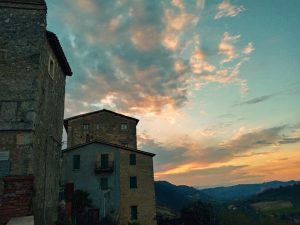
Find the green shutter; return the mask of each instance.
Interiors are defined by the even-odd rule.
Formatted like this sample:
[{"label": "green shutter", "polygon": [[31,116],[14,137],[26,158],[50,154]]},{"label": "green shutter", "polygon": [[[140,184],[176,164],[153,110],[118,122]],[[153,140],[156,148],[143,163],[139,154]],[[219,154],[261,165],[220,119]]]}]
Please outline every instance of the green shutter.
[{"label": "green shutter", "polygon": [[137,206],[133,206],[129,207],[131,208],[131,220],[137,220],[138,218]]},{"label": "green shutter", "polygon": [[76,170],[80,169],[80,155],[73,155],[73,169],[78,169]]},{"label": "green shutter", "polygon": [[107,154],[101,154],[101,168],[108,168],[109,166],[109,155]]},{"label": "green shutter", "polygon": [[130,179],[130,188],[137,188],[137,177],[135,176],[131,176]]},{"label": "green shutter", "polygon": [[136,154],[130,154],[130,165],[136,165]]}]

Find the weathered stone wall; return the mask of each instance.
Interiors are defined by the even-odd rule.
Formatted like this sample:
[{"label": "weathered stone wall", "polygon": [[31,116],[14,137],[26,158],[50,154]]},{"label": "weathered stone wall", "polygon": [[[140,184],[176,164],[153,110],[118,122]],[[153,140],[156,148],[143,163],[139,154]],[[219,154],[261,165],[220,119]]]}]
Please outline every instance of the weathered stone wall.
[{"label": "weathered stone wall", "polygon": [[[34,199],[35,211],[35,218],[39,221],[44,220],[44,212],[46,212],[47,221],[54,221],[56,217],[59,188],[60,162],[63,125],[64,106],[65,84],[65,76],[58,63],[46,39],[44,39],[44,43],[41,50],[41,68],[40,66],[41,75],[38,80],[38,109],[36,119],[35,135],[33,141],[33,145],[34,153],[33,158],[34,164],[33,166],[35,178],[35,187],[37,191]],[[55,69],[54,78],[52,79],[48,73],[48,67],[49,53],[55,61]]]},{"label": "weathered stone wall", "polygon": [[[33,174],[35,178],[34,183],[34,213],[36,225],[44,224],[44,212],[46,212],[45,217],[48,225],[52,224],[56,218],[56,213],[58,198],[59,167],[64,105],[65,81],[65,76],[60,67],[48,43],[46,36],[46,5],[14,4],[0,1],[0,123],[0,151],[10,151],[11,174],[15,175],[26,174]],[[49,53],[55,61],[55,74],[53,80],[48,73],[48,67]]]},{"label": "weathered stone wall", "polygon": [[[121,192],[120,205],[120,225],[127,225],[130,220],[130,214],[131,216],[130,207],[133,206],[137,206],[138,213],[138,217],[137,221],[143,225],[156,225],[156,218],[155,195],[154,189],[153,166],[153,158],[150,156],[142,154],[136,154],[136,165],[130,165],[129,160],[130,154],[134,152],[120,150],[120,188]],[[130,189],[130,176],[137,176],[137,189]]]},{"label": "weathered stone wall", "polygon": [[[137,148],[136,135],[136,121],[131,119],[116,115],[112,113],[101,111],[101,112],[72,119],[68,121],[68,148],[79,144],[86,143],[86,139],[87,135],[93,140],[104,140],[107,142],[114,143],[123,146],[126,142],[130,148]],[[121,131],[121,124],[123,123],[128,125],[128,131]],[[83,130],[83,124],[89,124],[90,126],[89,130]],[[99,129],[97,129],[97,124],[99,124]]]}]

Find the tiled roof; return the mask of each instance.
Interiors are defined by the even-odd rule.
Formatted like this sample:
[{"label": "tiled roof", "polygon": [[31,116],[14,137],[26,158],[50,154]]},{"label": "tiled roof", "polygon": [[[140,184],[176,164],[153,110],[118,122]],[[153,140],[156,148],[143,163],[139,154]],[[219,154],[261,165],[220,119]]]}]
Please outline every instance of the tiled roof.
[{"label": "tiled roof", "polygon": [[45,0],[0,0],[0,2],[14,3],[18,3],[31,4],[45,4]]}]

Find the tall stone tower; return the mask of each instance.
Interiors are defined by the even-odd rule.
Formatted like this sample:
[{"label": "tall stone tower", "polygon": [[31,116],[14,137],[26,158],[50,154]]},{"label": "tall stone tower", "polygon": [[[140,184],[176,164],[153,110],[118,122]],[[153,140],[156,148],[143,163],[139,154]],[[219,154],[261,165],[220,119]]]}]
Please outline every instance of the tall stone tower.
[{"label": "tall stone tower", "polygon": [[[59,42],[55,34],[46,30],[46,19],[47,9],[44,0],[0,0],[0,186],[7,177],[29,176],[33,177],[33,205],[32,210],[36,225],[46,224],[51,225],[56,218],[60,168],[61,144],[63,124],[65,85],[66,76],[71,76],[72,72]],[[0,187],[0,200],[4,195],[3,188]]]}]

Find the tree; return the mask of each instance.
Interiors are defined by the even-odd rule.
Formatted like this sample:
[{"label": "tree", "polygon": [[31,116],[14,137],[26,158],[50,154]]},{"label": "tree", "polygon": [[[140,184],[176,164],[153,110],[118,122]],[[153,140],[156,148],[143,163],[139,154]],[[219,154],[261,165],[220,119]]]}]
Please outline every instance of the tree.
[{"label": "tree", "polygon": [[215,216],[213,211],[213,207],[209,204],[201,202],[200,200],[190,204],[182,209],[181,214],[181,219],[183,224],[186,225],[214,225],[215,223]]},{"label": "tree", "polygon": [[89,193],[85,191],[81,190],[76,190],[74,193],[72,201],[73,209],[73,214],[75,218],[76,222],[77,225],[82,225],[86,223],[87,212],[87,208],[92,206],[92,201],[89,197]]}]

